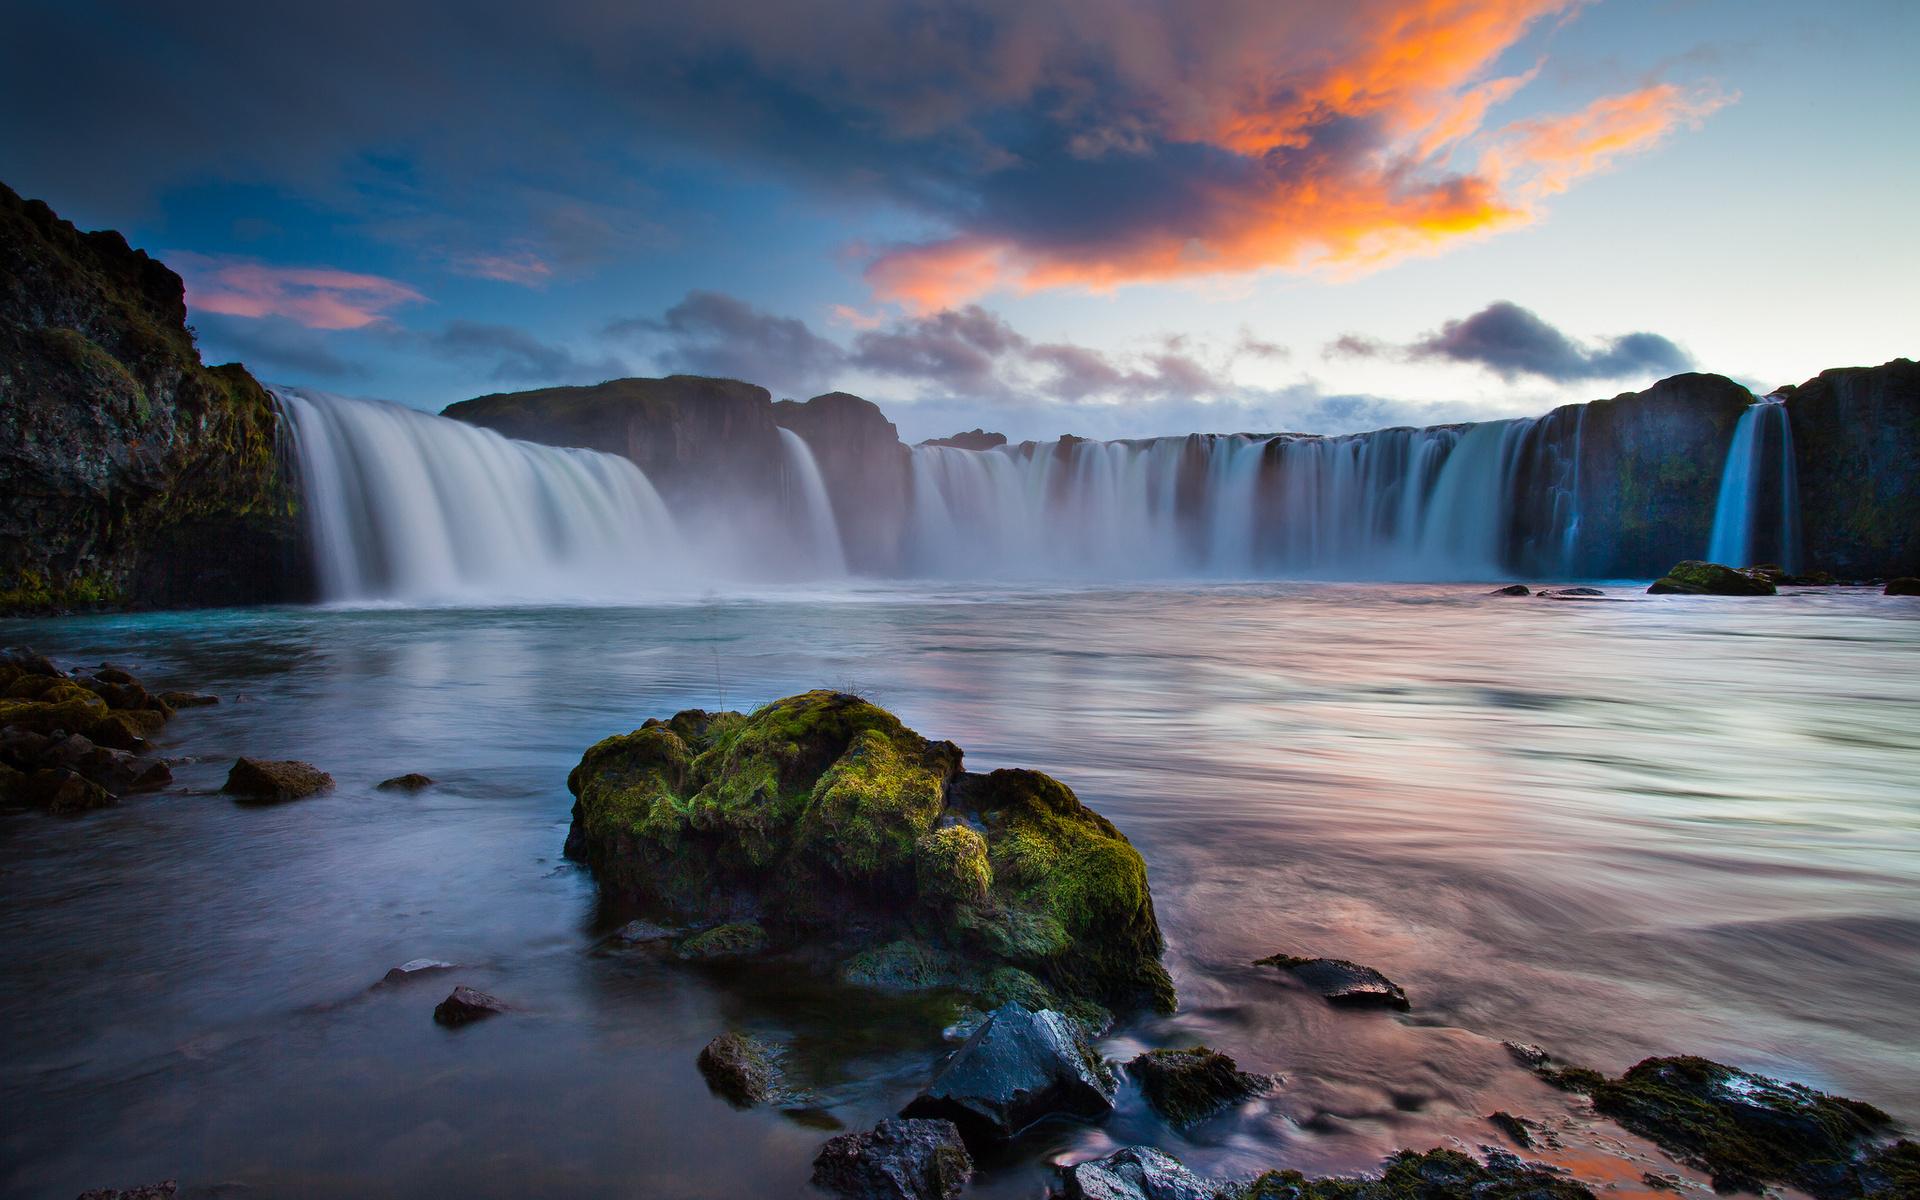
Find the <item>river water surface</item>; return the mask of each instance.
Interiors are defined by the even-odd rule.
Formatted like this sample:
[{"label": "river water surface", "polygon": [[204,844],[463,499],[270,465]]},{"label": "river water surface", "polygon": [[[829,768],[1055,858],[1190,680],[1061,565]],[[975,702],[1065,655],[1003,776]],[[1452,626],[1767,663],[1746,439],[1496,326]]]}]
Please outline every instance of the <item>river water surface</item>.
[{"label": "river water surface", "polygon": [[[611,948],[592,878],[560,856],[570,808],[565,776],[590,742],[688,706],[743,708],[814,686],[858,691],[966,750],[971,769],[1026,765],[1057,775],[1125,831],[1147,860],[1183,1011],[1115,1030],[1109,1054],[1203,1040],[1285,1080],[1271,1095],[1179,1136],[1153,1121],[1130,1090],[1106,1128],[1045,1127],[985,1167],[976,1195],[1038,1196],[1049,1160],[1150,1140],[1207,1172],[1364,1170],[1396,1146],[1500,1144],[1484,1115],[1501,1108],[1563,1124],[1578,1108],[1513,1067],[1499,1041],[1514,1038],[1611,1072],[1653,1053],[1696,1052],[1870,1101],[1920,1123],[1920,605],[1851,589],[1750,600],[1648,597],[1622,587],[1619,603],[1492,598],[1468,587],[1224,586],[1024,592],[887,588],[640,608],[282,609],[0,623],[0,637],[74,664],[116,661],[154,685],[218,692],[220,707],[182,711],[161,737],[161,753],[185,757],[172,790],[78,819],[0,814],[0,1194],[69,1198],[85,1188],[175,1177],[205,1195],[799,1197],[826,1124],[864,1127],[909,1099],[945,1048],[932,1004],[847,993],[772,962],[707,971]],[[821,1112],[735,1112],[707,1092],[693,1064],[699,1047],[726,1026],[778,1037]],[[1379,967],[1410,991],[1411,1015],[1340,1013],[1247,963],[1275,951],[1349,958]],[[216,791],[236,754],[308,759],[336,776],[333,794],[279,807],[239,807]],[[1549,1158],[1624,1184],[1671,1165],[1634,1138],[1573,1124]],[[429,1017],[453,981],[493,991],[518,1012],[452,1032]],[[423,955],[462,964],[450,977],[372,989],[390,966]],[[375,782],[411,770],[440,781],[416,796],[375,791]]]}]

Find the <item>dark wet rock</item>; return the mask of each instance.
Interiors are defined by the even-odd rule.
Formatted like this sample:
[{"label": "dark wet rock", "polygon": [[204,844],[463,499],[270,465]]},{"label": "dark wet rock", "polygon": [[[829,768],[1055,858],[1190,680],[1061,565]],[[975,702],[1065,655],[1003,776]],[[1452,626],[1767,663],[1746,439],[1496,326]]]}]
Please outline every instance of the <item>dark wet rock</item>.
[{"label": "dark wet rock", "polygon": [[418,773],[409,773],[382,781],[377,786],[378,790],[393,791],[418,791],[433,785],[435,781],[426,775]]},{"label": "dark wet rock", "polygon": [[1012,1003],[994,1011],[936,1073],[931,1083],[903,1111],[903,1115],[947,1118],[970,1135],[1007,1138],[1049,1115],[1095,1119],[1112,1110],[1117,1082],[1072,1020],[1055,1011],[1033,1012]]},{"label": "dark wet rock", "polygon": [[955,1126],[945,1119],[885,1119],[870,1130],[842,1135],[828,1140],[815,1160],[812,1182],[818,1187],[849,1200],[950,1200],[959,1195],[972,1175],[973,1164]]},{"label": "dark wet rock", "polygon": [[1540,1068],[1550,1062],[1550,1056],[1545,1050],[1535,1044],[1506,1041],[1501,1044],[1519,1064],[1531,1070]]},{"label": "dark wet rock", "polygon": [[1533,1139],[1526,1122],[1503,1110],[1494,1112],[1487,1117],[1488,1122],[1498,1129],[1517,1146],[1526,1149],[1533,1147]]},{"label": "dark wet rock", "polygon": [[1457,1150],[1433,1149],[1422,1153],[1400,1151],[1385,1160],[1378,1178],[1307,1178],[1295,1171],[1269,1171],[1248,1184],[1228,1187],[1219,1192],[1220,1200],[1595,1200],[1587,1186],[1550,1169],[1530,1164],[1508,1153],[1492,1151],[1483,1163]]},{"label": "dark wet rock", "polygon": [[27,801],[56,815],[71,815],[112,806],[117,800],[104,788],[77,772],[62,766],[37,770],[25,780],[23,791]]},{"label": "dark wet rock", "polygon": [[1320,994],[1334,1005],[1346,1007],[1385,1007],[1403,1011],[1410,1010],[1409,1000],[1401,987],[1373,968],[1340,959],[1302,957],[1283,954],[1277,954],[1256,961],[1256,965],[1274,966],[1290,973],[1304,985]]},{"label": "dark wet rock", "polygon": [[390,969],[383,978],[382,982],[388,984],[402,983],[417,979],[424,978],[455,968],[456,964],[447,961],[424,958],[415,958]]},{"label": "dark wet rock", "polygon": [[1516,583],[1492,590],[1487,594],[1497,596],[1528,596],[1532,594],[1532,590],[1527,585]]},{"label": "dark wet rock", "polygon": [[133,685],[138,683],[137,679],[129,672],[123,668],[103,661],[93,673],[95,678],[106,683],[125,685]]},{"label": "dark wet rock", "polygon": [[1774,595],[1778,590],[1772,581],[1752,570],[1739,570],[1719,564],[1687,559],[1678,563],[1646,589],[1649,593],[1742,596]]},{"label": "dark wet rock", "polygon": [[736,1107],[745,1108],[775,1100],[778,1090],[780,1074],[775,1050],[755,1037],[728,1031],[715,1037],[701,1051],[697,1060],[698,1067],[711,1089]]},{"label": "dark wet rock", "polygon": [[1898,358],[1876,367],[1834,369],[1784,392],[1792,434],[1800,500],[1804,561],[1849,578],[1920,576],[1920,363]]},{"label": "dark wet rock", "polygon": [[1592,1100],[1596,1110],[1654,1142],[1681,1161],[1710,1173],[1718,1190],[1760,1191],[1767,1184],[1789,1184],[1824,1200],[1866,1195],[1859,1156],[1892,1128],[1891,1117],[1873,1106],[1695,1057],[1646,1059],[1615,1080],[1588,1071],[1573,1077]]},{"label": "dark wet rock", "polygon": [[25,200],[0,185],[0,424],[0,614],[307,599],[312,576],[295,486],[278,446],[279,421],[272,396],[239,365],[204,366],[188,326],[181,278],[113,232],[82,233],[38,201]]},{"label": "dark wet rock", "polygon": [[433,1010],[434,1021],[444,1026],[458,1026],[510,1011],[505,1003],[488,994],[461,984]]},{"label": "dark wet rock", "polygon": [[261,760],[242,757],[235,762],[222,789],[226,793],[249,799],[283,801],[308,797],[332,789],[335,784],[331,776],[308,763],[290,760]]},{"label": "dark wet rock", "polygon": [[1068,1200],[1212,1200],[1225,1194],[1220,1186],[1195,1175],[1174,1157],[1151,1147],[1130,1146],[1098,1159],[1074,1164],[1062,1170],[1062,1188],[1057,1195]]},{"label": "dark wet rock", "polygon": [[692,960],[705,960],[747,956],[759,953],[767,948],[768,940],[765,930],[756,923],[729,923],[695,934],[676,946],[676,953],[680,958]]},{"label": "dark wet rock", "polygon": [[1920,578],[1908,577],[1900,577],[1888,581],[1883,590],[1883,595],[1894,596],[1920,596]]},{"label": "dark wet rock", "polygon": [[832,945],[854,974],[884,985],[919,983],[950,974],[965,987],[1010,967],[1032,975],[1063,1000],[1116,1009],[1171,1009],[1174,997],[1142,860],[1122,834],[1055,780],[1032,771],[965,772],[957,746],[929,741],[858,696],[819,690],[776,702],[747,715],[689,710],[593,746],[568,780],[577,800],[566,853],[593,866],[603,888],[647,911],[668,911],[690,922],[758,920],[773,948]]},{"label": "dark wet rock", "polygon": [[0,671],[7,671],[17,675],[32,675],[46,677],[60,677],[65,674],[47,657],[26,647],[10,647],[0,652]]},{"label": "dark wet rock", "polygon": [[171,708],[177,709],[218,705],[220,701],[218,696],[179,690],[170,690],[160,694],[159,698]]},{"label": "dark wet rock", "polygon": [[1581,586],[1575,587],[1552,589],[1543,589],[1537,594],[1542,598],[1565,600],[1570,599],[1593,599],[1604,598],[1606,593],[1600,589],[1590,587]]},{"label": "dark wet rock", "polygon": [[177,1181],[167,1180],[157,1183],[142,1185],[126,1189],[103,1188],[90,1190],[80,1194],[77,1200],[173,1200],[177,1193]]},{"label": "dark wet rock", "polygon": [[1236,1103],[1268,1090],[1275,1081],[1270,1077],[1240,1071],[1232,1058],[1202,1045],[1187,1049],[1156,1049],[1141,1054],[1128,1063],[1128,1074],[1138,1082],[1148,1103],[1175,1127],[1184,1127],[1199,1122]]},{"label": "dark wet rock", "polygon": [[945,437],[924,440],[918,445],[925,446],[947,447],[978,451],[992,450],[1008,444],[1008,438],[1003,434],[977,428]]}]

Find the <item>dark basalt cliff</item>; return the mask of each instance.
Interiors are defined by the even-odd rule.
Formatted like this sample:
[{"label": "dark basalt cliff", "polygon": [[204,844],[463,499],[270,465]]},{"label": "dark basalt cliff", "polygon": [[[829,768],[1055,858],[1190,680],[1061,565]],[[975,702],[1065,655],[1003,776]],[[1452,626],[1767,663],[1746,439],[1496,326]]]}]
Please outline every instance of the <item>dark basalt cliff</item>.
[{"label": "dark basalt cliff", "polygon": [[114,232],[82,233],[38,201],[26,201],[0,184],[0,614],[84,607],[227,605],[306,598],[311,588],[295,493],[277,447],[278,416],[270,396],[241,366],[204,367],[187,326],[181,279]]},{"label": "dark basalt cliff", "polygon": [[858,572],[883,573],[894,569],[898,563],[911,500],[910,452],[899,440],[896,428],[873,402],[842,392],[833,392],[802,402],[784,400],[773,405],[775,421],[805,439],[819,464],[845,547],[849,566]]},{"label": "dark basalt cliff", "polygon": [[1900,358],[1879,367],[1832,369],[1797,387],[1783,389],[1795,446],[1806,560],[1815,567],[1845,577],[1920,575],[1920,364]]}]

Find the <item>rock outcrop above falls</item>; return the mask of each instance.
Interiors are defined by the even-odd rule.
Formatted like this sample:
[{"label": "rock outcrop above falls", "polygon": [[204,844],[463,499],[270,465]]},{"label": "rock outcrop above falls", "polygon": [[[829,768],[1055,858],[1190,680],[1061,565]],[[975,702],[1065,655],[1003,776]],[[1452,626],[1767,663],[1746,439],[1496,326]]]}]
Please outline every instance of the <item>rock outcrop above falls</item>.
[{"label": "rock outcrop above falls", "polygon": [[1830,370],[1797,387],[1782,389],[1793,433],[1806,563],[1846,579],[1920,575],[1920,363],[1900,358],[1877,367]]},{"label": "rock outcrop above falls", "polygon": [[565,851],[593,868],[607,892],[699,922],[758,922],[773,949],[800,949],[854,963],[889,955],[932,965],[906,986],[949,986],[984,997],[1025,978],[1026,991],[1121,1010],[1173,1007],[1173,987],[1160,958],[1162,943],[1142,859],[1121,833],[1054,779],[1033,771],[965,772],[958,746],[924,739],[882,708],[849,694],[816,690],[770,704],[750,714],[687,711],[592,746],[568,779],[577,800]]},{"label": "rock outcrop above falls", "polygon": [[0,614],[98,607],[220,605],[305,599],[312,587],[295,494],[278,448],[278,417],[270,395],[240,366],[204,367],[187,326],[181,278],[113,232],[82,233],[38,201],[24,200],[0,184]]},{"label": "rock outcrop above falls", "polygon": [[890,573],[898,564],[912,504],[910,453],[900,441],[896,428],[873,402],[842,392],[832,392],[801,402],[782,400],[773,405],[774,420],[806,441],[820,467],[851,570],[876,574]]}]

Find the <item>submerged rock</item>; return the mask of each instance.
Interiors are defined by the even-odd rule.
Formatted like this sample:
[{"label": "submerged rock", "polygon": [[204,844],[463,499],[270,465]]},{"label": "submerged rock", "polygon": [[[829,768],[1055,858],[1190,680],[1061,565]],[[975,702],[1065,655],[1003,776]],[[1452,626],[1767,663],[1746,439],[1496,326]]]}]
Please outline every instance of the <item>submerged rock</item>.
[{"label": "submerged rock", "polygon": [[1380,1177],[1368,1179],[1336,1178],[1310,1179],[1293,1170],[1269,1171],[1246,1185],[1230,1185],[1219,1192],[1219,1200],[1594,1200],[1593,1192],[1578,1182],[1547,1168],[1531,1165],[1510,1154],[1492,1151],[1484,1164],[1457,1150],[1434,1149],[1421,1153],[1401,1151],[1385,1159]]},{"label": "submerged rock", "polygon": [[426,775],[418,773],[408,773],[382,781],[377,786],[377,790],[392,791],[417,791],[433,785],[435,781]]},{"label": "submerged rock", "polygon": [[1142,860],[1123,835],[1055,780],[1032,771],[965,772],[958,747],[920,737],[884,710],[855,696],[819,690],[775,702],[747,715],[690,710],[592,746],[568,780],[577,800],[566,853],[593,866],[603,887],[633,901],[695,920],[740,921],[751,911],[774,947],[831,941],[852,955],[847,973],[892,986],[951,976],[954,986],[976,986],[1001,967],[1024,970],[1063,998],[1117,1008],[1171,1009],[1174,998]]},{"label": "submerged rock", "polygon": [[713,1038],[700,1052],[696,1064],[711,1089],[736,1107],[747,1108],[775,1099],[780,1076],[773,1048],[753,1037],[735,1032],[727,1032]]},{"label": "submerged rock", "polygon": [[1600,589],[1585,586],[1569,587],[1570,588],[1543,589],[1537,594],[1541,598],[1560,600],[1587,600],[1604,598],[1607,594]]},{"label": "submerged rock", "polygon": [[1890,596],[1920,596],[1920,578],[1908,577],[1900,577],[1888,581],[1883,589],[1883,594]]},{"label": "submerged rock", "polygon": [[1239,1071],[1233,1058],[1201,1045],[1187,1049],[1156,1049],[1141,1054],[1128,1063],[1128,1072],[1139,1084],[1150,1106],[1178,1128],[1199,1122],[1240,1101],[1268,1090],[1275,1083],[1271,1077]]},{"label": "submerged rock", "polygon": [[672,940],[679,936],[678,932],[665,926],[641,919],[634,919],[623,926],[612,935],[613,940],[627,946],[648,945]]},{"label": "submerged rock", "polygon": [[1647,592],[1655,594],[1702,594],[1740,596],[1774,595],[1778,590],[1772,581],[1756,571],[1735,569],[1719,564],[1693,560],[1679,562],[1663,576],[1648,587]]},{"label": "submerged rock", "polygon": [[460,984],[434,1010],[433,1016],[436,1023],[446,1026],[458,1026],[510,1011],[506,1004],[491,995]]},{"label": "submerged rock", "polygon": [[1068,1200],[1213,1200],[1226,1194],[1221,1186],[1195,1175],[1174,1157],[1151,1147],[1129,1146],[1099,1159],[1077,1163],[1063,1169],[1061,1196]]},{"label": "submerged rock", "polygon": [[1516,583],[1492,590],[1487,594],[1497,596],[1528,596],[1532,594],[1532,590],[1527,585]]},{"label": "submerged rock", "polygon": [[1014,1003],[995,1010],[937,1072],[930,1085],[903,1109],[903,1115],[947,1118],[971,1135],[1006,1138],[1051,1115],[1096,1118],[1112,1110],[1117,1081],[1071,1020],[1056,1011],[1032,1012]]},{"label": "submerged rock", "polygon": [[1301,957],[1283,954],[1276,954],[1256,961],[1255,965],[1273,966],[1287,971],[1306,986],[1322,995],[1332,1004],[1345,1007],[1385,1007],[1408,1012],[1411,1004],[1402,988],[1373,968],[1340,959]]},{"label": "submerged rock", "polygon": [[1504,1110],[1494,1112],[1487,1117],[1488,1122],[1498,1129],[1517,1146],[1523,1149],[1531,1148],[1534,1143],[1527,1122]]},{"label": "submerged rock", "polygon": [[425,958],[415,958],[390,969],[383,978],[382,982],[388,984],[400,983],[445,971],[455,969],[456,964],[450,962]]},{"label": "submerged rock", "polygon": [[889,1118],[878,1123],[873,1129],[834,1137],[825,1144],[815,1160],[812,1182],[818,1187],[851,1200],[953,1200],[972,1176],[973,1163],[953,1123],[943,1120]]},{"label": "submerged rock", "polygon": [[103,1188],[82,1192],[76,1200],[173,1200],[178,1190],[177,1182],[172,1179],[125,1189]]},{"label": "submerged rock", "polygon": [[220,703],[218,696],[187,691],[174,690],[161,693],[160,699],[169,706],[176,709],[192,707],[214,706]]},{"label": "submerged rock", "polygon": [[291,760],[261,760],[242,757],[235,762],[222,789],[226,793],[249,799],[273,801],[286,801],[308,797],[332,789],[335,784],[331,776],[308,763]]},{"label": "submerged rock", "polygon": [[1596,1110],[1661,1146],[1675,1157],[1712,1175],[1716,1189],[1761,1191],[1766,1184],[1789,1184],[1824,1200],[1870,1195],[1867,1176],[1876,1172],[1891,1179],[1916,1164],[1910,1143],[1875,1150],[1874,1141],[1892,1129],[1891,1117],[1873,1106],[1695,1057],[1645,1059],[1616,1080],[1571,1067],[1558,1073],[1560,1085],[1589,1094]]},{"label": "submerged rock", "polygon": [[732,923],[718,926],[694,935],[676,946],[676,953],[681,959],[700,960],[739,957],[755,954],[765,950],[768,940],[765,930],[755,923]]}]

